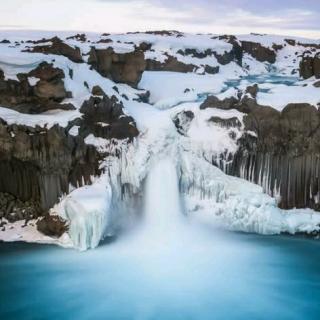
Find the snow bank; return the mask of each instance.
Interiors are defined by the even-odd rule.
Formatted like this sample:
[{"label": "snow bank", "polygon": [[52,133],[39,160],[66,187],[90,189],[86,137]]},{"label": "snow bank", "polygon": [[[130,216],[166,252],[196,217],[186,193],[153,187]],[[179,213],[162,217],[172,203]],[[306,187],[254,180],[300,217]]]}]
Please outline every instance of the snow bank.
[{"label": "snow bank", "polygon": [[76,189],[68,195],[57,205],[52,210],[70,223],[68,232],[74,247],[80,250],[84,250],[97,247],[105,232],[109,221],[112,193],[111,188],[107,181],[106,177],[102,177],[91,186],[86,186]]}]

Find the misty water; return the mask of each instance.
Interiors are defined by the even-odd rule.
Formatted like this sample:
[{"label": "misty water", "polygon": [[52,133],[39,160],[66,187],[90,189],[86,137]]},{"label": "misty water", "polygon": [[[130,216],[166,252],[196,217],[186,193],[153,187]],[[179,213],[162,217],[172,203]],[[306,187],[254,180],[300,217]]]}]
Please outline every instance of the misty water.
[{"label": "misty water", "polygon": [[319,319],[320,309],[320,242],[310,239],[286,236],[264,236],[228,232],[190,220],[183,213],[183,203],[179,196],[177,176],[173,162],[168,158],[155,163],[149,174],[146,184],[144,218],[140,225],[113,241],[106,241],[96,249],[82,253],[57,247],[17,243],[0,245],[0,319],[157,319],[161,320],[180,319]]}]

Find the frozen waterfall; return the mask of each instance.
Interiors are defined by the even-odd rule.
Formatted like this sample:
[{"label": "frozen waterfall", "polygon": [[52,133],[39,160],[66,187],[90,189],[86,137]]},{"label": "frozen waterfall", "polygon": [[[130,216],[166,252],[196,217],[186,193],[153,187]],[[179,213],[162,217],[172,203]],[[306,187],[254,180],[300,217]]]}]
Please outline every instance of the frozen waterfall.
[{"label": "frozen waterfall", "polygon": [[176,167],[173,159],[169,158],[162,158],[164,159],[157,160],[151,167],[149,174],[148,173],[145,189],[145,202],[144,206],[145,226],[149,231],[153,233],[157,232],[166,233],[170,230],[173,230],[179,222],[177,220],[181,219],[182,212],[181,207],[181,201],[179,191],[178,177]]}]

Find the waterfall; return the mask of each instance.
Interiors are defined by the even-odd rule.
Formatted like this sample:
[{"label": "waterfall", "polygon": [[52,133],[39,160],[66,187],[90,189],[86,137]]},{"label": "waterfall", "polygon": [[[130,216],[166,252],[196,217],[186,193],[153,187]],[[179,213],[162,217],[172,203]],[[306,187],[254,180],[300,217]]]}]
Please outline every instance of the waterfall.
[{"label": "waterfall", "polygon": [[153,233],[159,233],[166,234],[170,231],[174,231],[179,223],[178,219],[181,219],[182,213],[177,172],[173,159],[167,158],[163,158],[153,164],[147,177],[145,189],[145,198],[144,209],[145,225],[146,229]]}]

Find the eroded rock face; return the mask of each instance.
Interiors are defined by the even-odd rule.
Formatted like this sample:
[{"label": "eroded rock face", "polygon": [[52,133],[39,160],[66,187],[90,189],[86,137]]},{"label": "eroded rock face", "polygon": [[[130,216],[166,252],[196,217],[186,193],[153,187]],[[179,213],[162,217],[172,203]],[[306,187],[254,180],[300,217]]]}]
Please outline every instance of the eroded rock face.
[{"label": "eroded rock face", "polygon": [[90,184],[91,180],[90,176],[99,174],[98,164],[100,157],[94,147],[86,145],[81,137],[76,137],[70,136],[67,132],[68,128],[64,129],[57,125],[49,129],[37,127],[30,127],[19,125],[9,125],[1,119],[0,126],[0,192],[8,193],[24,202],[31,201],[39,203],[42,210],[46,210],[53,206],[61,195],[68,192],[70,183],[75,186],[84,184]]},{"label": "eroded rock face", "polygon": [[276,60],[276,52],[273,50],[263,46],[259,43],[247,41],[241,41],[241,46],[243,51],[248,53],[257,60],[261,62],[265,62],[274,63]]},{"label": "eroded rock face", "polygon": [[173,121],[178,132],[179,133],[182,135],[186,136],[189,129],[192,121],[194,118],[194,113],[191,111],[183,111],[179,113],[174,117]]},{"label": "eroded rock face", "polygon": [[320,78],[320,53],[313,55],[315,56],[310,55],[311,51],[307,51],[303,56],[300,62],[300,66],[299,72],[300,70],[300,76],[305,79],[307,79],[313,76],[315,76],[317,79]]},{"label": "eroded rock face", "polygon": [[280,207],[287,209],[296,207],[301,208],[308,207],[320,210],[319,202],[320,182],[318,178],[318,173],[320,169],[320,113],[315,107],[308,104],[289,104],[280,112],[269,107],[258,107],[244,117],[244,121],[246,132],[239,141],[239,150],[235,157],[232,165],[228,173],[245,178],[264,187],[265,192],[278,198]]},{"label": "eroded rock face", "polygon": [[96,49],[92,47],[89,56],[88,63],[97,71],[103,76],[108,78],[118,83],[126,83],[134,87],[136,87],[140,80],[141,80],[142,74],[146,67],[146,63],[144,57],[144,53],[141,51],[137,51],[126,53],[115,53],[112,48],[102,49]]},{"label": "eroded rock face", "polygon": [[[72,61],[78,63],[83,62],[80,49],[77,47],[74,48],[70,46],[63,42],[60,38],[56,37],[49,39],[45,39],[38,41],[31,41],[32,43],[37,44],[43,44],[41,45],[36,45],[30,48],[25,50],[26,52],[41,53],[46,54],[61,55],[66,57]],[[51,44],[46,44],[47,42],[51,42]]]},{"label": "eroded rock face", "polygon": [[[68,95],[64,85],[63,79],[65,76],[62,70],[58,68],[55,68],[50,64],[43,62],[35,69],[26,74],[17,74],[18,80],[4,79],[3,72],[0,72],[0,103],[1,105],[12,109],[22,113],[36,114],[55,109],[72,110],[75,108],[70,104],[60,104]],[[33,77],[39,79],[35,85],[30,85],[28,78]]]},{"label": "eroded rock face", "polygon": [[148,59],[147,61],[146,70],[149,71],[165,71],[178,72],[185,73],[192,72],[198,68],[197,66],[190,64],[186,64],[182,62],[178,61],[179,60],[175,57],[168,55],[168,57],[164,63],[154,60]]},{"label": "eroded rock face", "polygon": [[139,134],[133,118],[124,114],[123,109],[123,105],[119,102],[115,96],[111,97],[104,96],[103,98],[97,97],[92,97],[88,100],[84,102],[80,110],[84,114],[80,132],[84,137],[92,132],[95,136],[107,139],[127,139],[131,140]]}]

